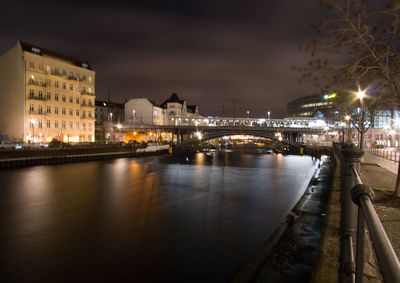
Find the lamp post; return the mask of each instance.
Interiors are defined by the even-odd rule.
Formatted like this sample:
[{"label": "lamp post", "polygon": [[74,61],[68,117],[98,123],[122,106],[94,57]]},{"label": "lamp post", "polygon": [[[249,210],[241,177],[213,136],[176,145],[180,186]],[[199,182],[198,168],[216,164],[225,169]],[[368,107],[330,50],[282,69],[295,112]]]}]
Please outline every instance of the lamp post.
[{"label": "lamp post", "polygon": [[350,128],[350,119],[351,119],[350,115],[345,115],[344,119],[346,120],[347,136],[347,143],[349,144],[351,143]]},{"label": "lamp post", "polygon": [[267,113],[268,121],[270,118],[270,116],[271,112],[269,110]]},{"label": "lamp post", "polygon": [[249,110],[246,110],[247,117],[249,118],[250,112]]},{"label": "lamp post", "polygon": [[136,120],[136,111],[134,108],[132,111],[132,121],[134,126],[135,126]]},{"label": "lamp post", "polygon": [[358,92],[357,90],[356,95],[360,102],[361,118],[359,121],[359,149],[363,149],[364,143],[364,130],[365,124],[364,126],[365,118],[365,112],[363,100],[366,95],[366,91],[364,90],[358,89]]},{"label": "lamp post", "polygon": [[121,124],[117,124],[117,128],[119,133],[119,140],[121,140],[121,133],[120,133],[122,126]]}]

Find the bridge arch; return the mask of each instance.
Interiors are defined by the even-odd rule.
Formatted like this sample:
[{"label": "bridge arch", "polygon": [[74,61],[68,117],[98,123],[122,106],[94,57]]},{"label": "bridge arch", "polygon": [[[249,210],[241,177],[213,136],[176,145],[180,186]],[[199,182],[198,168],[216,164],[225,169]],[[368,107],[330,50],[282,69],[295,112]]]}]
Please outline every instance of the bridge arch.
[{"label": "bridge arch", "polygon": [[[278,137],[271,133],[268,133],[264,131],[250,130],[245,130],[245,129],[240,131],[234,130],[218,130],[210,132],[208,131],[203,131],[202,134],[203,135],[201,141],[207,141],[218,138],[221,138],[225,136],[242,135],[246,135],[264,138],[269,139],[275,141],[279,141]],[[284,139],[283,139],[279,142],[281,142],[290,146],[297,147],[297,148],[301,147],[301,144],[290,140]],[[192,139],[184,143],[191,143],[199,141],[200,140],[196,137]]]}]

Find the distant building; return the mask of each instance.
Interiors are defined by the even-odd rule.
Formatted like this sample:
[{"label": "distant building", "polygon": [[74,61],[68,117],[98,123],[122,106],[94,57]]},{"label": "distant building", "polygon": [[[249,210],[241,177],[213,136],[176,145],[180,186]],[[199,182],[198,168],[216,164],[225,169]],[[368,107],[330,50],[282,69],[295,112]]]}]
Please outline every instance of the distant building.
[{"label": "distant building", "polygon": [[95,112],[96,124],[99,125],[103,124],[105,122],[119,123],[123,123],[125,119],[125,104],[123,103],[117,103],[109,101],[106,101],[96,100],[95,105],[96,107]]},{"label": "distant building", "polygon": [[181,100],[177,94],[173,93],[167,100],[163,102],[160,106],[164,111],[165,118],[166,124],[171,125],[185,125],[194,124],[196,118],[200,118],[198,109],[197,105],[187,105],[185,100]]},{"label": "distant building", "polygon": [[332,100],[336,97],[335,93],[331,94],[324,94],[305,96],[301,97],[289,102],[287,105],[287,112],[289,117],[304,117],[321,118],[332,117],[335,113],[332,112],[332,108],[333,104]]},{"label": "distant building", "polygon": [[7,135],[11,140],[29,142],[50,142],[53,138],[66,142],[94,142],[95,88],[95,73],[91,68],[88,62],[78,60],[19,40],[15,46],[0,56],[0,136]]},{"label": "distant building", "polygon": [[156,103],[146,98],[136,98],[128,100],[125,104],[125,123],[131,125],[165,125],[165,119],[163,109],[157,106]]}]

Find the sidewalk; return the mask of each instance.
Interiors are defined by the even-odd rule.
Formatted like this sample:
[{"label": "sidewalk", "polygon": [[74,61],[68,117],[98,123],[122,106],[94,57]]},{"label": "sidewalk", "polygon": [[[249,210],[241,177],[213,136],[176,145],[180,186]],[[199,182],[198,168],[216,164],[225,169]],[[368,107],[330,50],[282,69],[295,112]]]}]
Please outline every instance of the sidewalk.
[{"label": "sidewalk", "polygon": [[361,178],[364,184],[372,186],[376,195],[375,199],[373,203],[379,217],[383,225],[389,239],[399,259],[400,259],[400,199],[391,197],[392,196],[396,181],[396,175],[398,163],[379,157],[373,155],[367,152],[364,156],[364,161],[361,165],[360,172],[361,170]]}]

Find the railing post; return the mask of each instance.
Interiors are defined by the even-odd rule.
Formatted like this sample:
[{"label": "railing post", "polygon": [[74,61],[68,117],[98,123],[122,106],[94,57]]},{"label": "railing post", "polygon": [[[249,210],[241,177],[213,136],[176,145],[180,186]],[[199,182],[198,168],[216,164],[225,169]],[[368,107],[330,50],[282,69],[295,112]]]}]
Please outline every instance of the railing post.
[{"label": "railing post", "polygon": [[[341,177],[341,192],[340,196],[341,204],[341,223],[340,236],[341,240],[340,263],[339,282],[348,282],[349,278],[353,277],[355,272],[354,268],[354,258],[351,260],[350,253],[351,248],[356,251],[357,227],[357,216],[358,208],[353,202],[351,196],[351,190],[356,184],[356,179],[353,174],[351,168],[354,166],[357,170],[359,169],[360,159],[364,152],[353,145],[344,145],[341,152],[342,154]],[[353,247],[349,247],[348,240],[350,236],[353,240]]]}]

